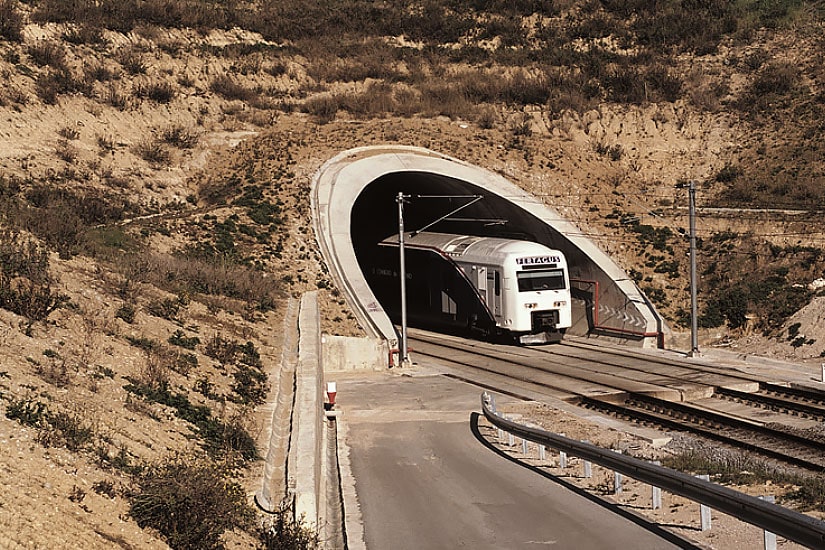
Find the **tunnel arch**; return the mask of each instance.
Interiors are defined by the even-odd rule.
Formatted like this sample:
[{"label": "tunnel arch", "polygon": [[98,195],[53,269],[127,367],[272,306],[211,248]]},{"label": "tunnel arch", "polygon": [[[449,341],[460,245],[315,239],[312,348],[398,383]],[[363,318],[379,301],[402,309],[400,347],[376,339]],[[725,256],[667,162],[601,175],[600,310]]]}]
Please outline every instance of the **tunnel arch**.
[{"label": "tunnel arch", "polygon": [[[371,336],[384,339],[392,349],[397,343],[396,329],[377,301],[359,266],[358,253],[366,244],[397,232],[397,192],[415,195],[484,195],[483,199],[468,209],[468,217],[485,219],[502,218],[508,222],[503,225],[487,225],[480,222],[464,222],[454,227],[439,225],[438,231],[510,237],[532,240],[563,251],[569,260],[571,281],[575,279],[574,326],[567,332],[578,335],[598,335],[645,347],[662,346],[665,327],[654,307],[622,269],[573,225],[552,209],[500,175],[451,157],[422,148],[403,146],[373,146],[346,150],[325,163],[313,177],[312,194],[313,223],[321,250],[333,278],[352,307],[359,322]],[[414,230],[451,209],[435,200],[427,205],[405,205],[406,230]]]}]

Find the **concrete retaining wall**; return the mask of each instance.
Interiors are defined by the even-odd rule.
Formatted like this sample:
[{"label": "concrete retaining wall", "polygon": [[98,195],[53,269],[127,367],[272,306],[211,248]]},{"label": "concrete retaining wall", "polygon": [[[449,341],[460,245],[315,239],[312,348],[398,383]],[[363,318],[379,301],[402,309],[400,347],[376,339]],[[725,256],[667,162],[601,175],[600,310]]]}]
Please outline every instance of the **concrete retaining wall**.
[{"label": "concrete retaining wall", "polygon": [[321,483],[321,450],[323,422],[323,403],[320,332],[320,318],[318,305],[317,292],[307,292],[302,298],[299,316],[299,357],[296,372],[296,383],[295,406],[292,425],[292,441],[289,458],[289,475],[295,501],[295,516],[309,526],[317,527],[319,517],[319,498]]},{"label": "concrete retaining wall", "polygon": [[324,372],[339,372],[355,370],[380,370],[387,366],[389,359],[389,347],[385,340],[377,338],[365,338],[322,335],[322,346],[323,368]]}]

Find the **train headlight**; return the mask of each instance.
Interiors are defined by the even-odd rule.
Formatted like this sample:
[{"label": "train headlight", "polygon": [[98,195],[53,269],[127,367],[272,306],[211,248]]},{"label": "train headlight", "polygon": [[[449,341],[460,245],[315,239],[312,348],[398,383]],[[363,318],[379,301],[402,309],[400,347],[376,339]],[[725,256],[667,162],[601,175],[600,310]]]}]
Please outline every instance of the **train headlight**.
[{"label": "train headlight", "polygon": [[557,301],[555,302],[554,303],[554,307],[556,307],[557,308],[566,306],[566,301]]},{"label": "train headlight", "polygon": [[524,306],[525,307],[528,309],[534,309],[538,307],[538,303],[533,302],[531,303],[525,303]]}]

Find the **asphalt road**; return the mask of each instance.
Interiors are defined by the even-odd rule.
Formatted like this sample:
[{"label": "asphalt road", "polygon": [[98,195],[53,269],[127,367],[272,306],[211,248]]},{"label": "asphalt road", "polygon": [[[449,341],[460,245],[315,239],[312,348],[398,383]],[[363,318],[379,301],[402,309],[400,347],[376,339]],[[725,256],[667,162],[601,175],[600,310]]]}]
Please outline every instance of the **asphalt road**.
[{"label": "asphalt road", "polygon": [[346,422],[352,472],[364,522],[364,536],[368,549],[510,549],[552,547],[567,549],[660,549],[681,547],[664,539],[593,499],[567,486],[564,481],[543,476],[504,457],[485,446],[472,428],[472,413],[479,410],[480,389],[439,375],[403,376],[373,373],[338,379],[338,408],[343,411],[341,422]]}]

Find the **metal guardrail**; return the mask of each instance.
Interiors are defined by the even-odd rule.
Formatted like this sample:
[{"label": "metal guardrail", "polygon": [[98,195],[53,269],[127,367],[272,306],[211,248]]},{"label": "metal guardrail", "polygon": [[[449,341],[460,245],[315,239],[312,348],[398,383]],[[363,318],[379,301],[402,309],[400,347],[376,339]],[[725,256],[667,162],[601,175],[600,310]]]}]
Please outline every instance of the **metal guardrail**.
[{"label": "metal guardrail", "polygon": [[579,457],[669,492],[689,499],[810,548],[825,548],[825,522],[768,502],[698,478],[641,460],[543,430],[522,425],[507,419],[493,409],[491,395],[485,391],[482,395],[482,408],[484,416],[495,426],[523,439]]}]

